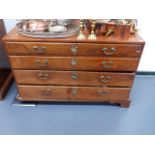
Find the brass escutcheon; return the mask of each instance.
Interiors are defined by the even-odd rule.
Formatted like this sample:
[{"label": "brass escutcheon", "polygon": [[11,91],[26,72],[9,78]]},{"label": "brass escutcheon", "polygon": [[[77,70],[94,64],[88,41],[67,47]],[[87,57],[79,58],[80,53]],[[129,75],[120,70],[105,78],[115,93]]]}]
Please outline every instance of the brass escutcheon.
[{"label": "brass escutcheon", "polygon": [[98,94],[102,96],[104,96],[108,94],[108,91],[106,90],[100,89],[99,91],[98,89]]},{"label": "brass escutcheon", "polygon": [[77,88],[72,88],[71,90],[71,94],[74,96],[78,95],[77,94]]},{"label": "brass escutcheon", "polygon": [[75,58],[72,58],[71,63],[72,67],[73,66],[77,65],[77,58],[73,57]]},{"label": "brass escutcheon", "polygon": [[72,77],[73,80],[77,80],[78,78],[78,74],[75,72],[73,72],[71,77]]},{"label": "brass escutcheon", "polygon": [[77,45],[72,45],[70,49],[71,49],[72,54],[75,55],[77,54],[77,47],[78,49]]}]

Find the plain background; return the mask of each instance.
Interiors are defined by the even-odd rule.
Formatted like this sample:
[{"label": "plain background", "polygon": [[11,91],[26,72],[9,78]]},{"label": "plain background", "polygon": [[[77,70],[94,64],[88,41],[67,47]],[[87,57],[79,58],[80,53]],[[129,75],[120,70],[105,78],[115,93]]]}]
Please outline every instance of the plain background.
[{"label": "plain background", "polygon": [[[0,2],[0,17],[3,19],[20,19],[29,18],[33,19],[38,18],[54,19],[59,18],[75,18],[79,19],[86,18],[108,18],[135,18],[140,19],[142,24],[139,25],[142,30],[141,33],[143,37],[147,43],[144,53],[146,56],[143,55],[142,62],[143,70],[148,70],[155,71],[155,64],[154,60],[155,56],[154,52],[155,48],[154,33],[155,35],[155,22],[154,18],[155,14],[154,7],[154,0],[142,0],[144,1],[136,0],[110,0],[106,1],[102,0],[90,0],[92,1],[84,0],[80,0],[76,1],[70,0],[46,0],[42,1],[23,0],[4,0]],[[144,154],[155,155],[154,143],[155,145],[155,136],[0,136],[0,154],[7,155],[22,155],[35,154],[40,155],[44,154],[49,155],[53,154],[56,155],[84,155],[95,155],[104,155],[102,154],[111,155],[123,155],[140,154]]]}]

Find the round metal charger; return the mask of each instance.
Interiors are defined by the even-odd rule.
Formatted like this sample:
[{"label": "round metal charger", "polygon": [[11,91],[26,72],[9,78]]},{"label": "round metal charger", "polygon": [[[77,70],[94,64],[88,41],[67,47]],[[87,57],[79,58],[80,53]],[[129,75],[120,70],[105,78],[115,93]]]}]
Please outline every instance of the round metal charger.
[{"label": "round metal charger", "polygon": [[26,31],[22,29],[22,23],[18,23],[16,26],[17,28],[17,32],[21,35],[29,37],[38,38],[61,38],[73,36],[77,34],[78,34],[80,29],[78,25],[74,24],[70,24],[67,28],[67,31],[63,32],[32,32]]}]

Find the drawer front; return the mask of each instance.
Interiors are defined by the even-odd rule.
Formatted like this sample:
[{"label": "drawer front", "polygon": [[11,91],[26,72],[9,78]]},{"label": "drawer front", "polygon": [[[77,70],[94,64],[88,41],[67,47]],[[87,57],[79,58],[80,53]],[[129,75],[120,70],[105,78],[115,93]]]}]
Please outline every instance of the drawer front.
[{"label": "drawer front", "polygon": [[54,57],[26,56],[10,56],[10,60],[11,64],[14,69],[44,69],[63,70],[80,70],[99,71],[134,71],[136,70],[138,65],[139,59],[123,58],[111,58],[89,57]]},{"label": "drawer front", "polygon": [[134,78],[134,73],[120,73],[100,72],[95,72],[71,71],[54,71],[46,70],[48,71],[40,70],[14,70],[14,74],[16,78],[16,82],[19,84],[39,84],[46,85],[44,84],[61,85],[67,85],[92,86],[132,86],[132,85]]},{"label": "drawer front", "polygon": [[71,56],[75,55],[80,56],[93,56],[116,57],[140,57],[142,49],[140,45],[136,45],[120,44],[104,44],[76,43],[40,43],[36,42],[32,43],[24,42],[18,42],[10,43],[12,42],[8,42],[4,45],[6,45],[6,48],[9,53],[9,54],[26,55],[28,54],[33,55],[44,55],[63,56]]},{"label": "drawer front", "polygon": [[58,86],[32,86],[22,85],[18,85],[19,94],[21,98],[28,100],[38,100],[36,101],[43,100],[74,100],[91,100],[97,101],[108,100],[124,100],[129,98],[130,88],[109,88],[85,87],[76,87]]}]

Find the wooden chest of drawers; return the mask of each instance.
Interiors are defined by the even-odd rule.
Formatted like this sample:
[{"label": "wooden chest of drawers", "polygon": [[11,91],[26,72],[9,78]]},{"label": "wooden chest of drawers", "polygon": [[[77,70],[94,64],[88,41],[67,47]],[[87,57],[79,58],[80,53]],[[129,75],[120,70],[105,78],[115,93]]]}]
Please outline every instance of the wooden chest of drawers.
[{"label": "wooden chest of drawers", "polygon": [[8,54],[16,82],[18,91],[18,100],[23,101],[91,101],[95,102],[96,101],[112,103],[117,103],[121,105],[121,107],[128,107],[130,102],[130,93],[144,45],[144,41],[137,35],[133,35],[127,39],[116,38],[108,37],[109,38],[99,37],[95,41],[85,40],[80,41],[76,39],[76,36],[62,39],[41,39],[39,38],[35,39],[21,36],[17,34],[14,28],[10,33],[3,38]]}]

